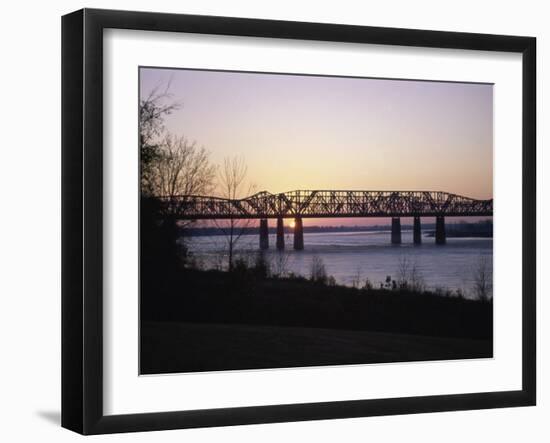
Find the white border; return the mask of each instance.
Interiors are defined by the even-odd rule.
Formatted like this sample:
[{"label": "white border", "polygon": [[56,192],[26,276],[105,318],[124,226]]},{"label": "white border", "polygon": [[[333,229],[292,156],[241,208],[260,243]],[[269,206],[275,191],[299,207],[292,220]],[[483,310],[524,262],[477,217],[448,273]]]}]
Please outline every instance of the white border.
[{"label": "white border", "polygon": [[[118,414],[241,406],[493,391],[521,389],[521,187],[521,55],[489,52],[410,48],[334,43],[118,30],[105,30],[104,35],[104,406],[105,414]],[[491,359],[454,361],[241,371],[138,377],[138,164],[137,115],[138,65],[237,70],[487,82],[494,82],[494,133],[495,155],[494,170],[495,220],[494,229],[495,357]]]}]

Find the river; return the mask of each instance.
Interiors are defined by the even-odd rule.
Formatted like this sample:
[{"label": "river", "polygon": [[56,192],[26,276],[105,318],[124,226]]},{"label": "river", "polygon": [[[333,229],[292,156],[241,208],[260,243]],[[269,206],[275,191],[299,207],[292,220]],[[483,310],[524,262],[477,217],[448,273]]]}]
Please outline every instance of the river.
[{"label": "river", "polygon": [[[389,277],[396,280],[406,271],[410,275],[414,267],[416,278],[420,278],[428,289],[460,290],[468,297],[474,297],[474,287],[479,269],[484,266],[491,279],[493,243],[492,238],[447,238],[447,245],[436,245],[433,237],[422,236],[422,245],[413,245],[412,230],[402,230],[402,245],[390,245],[390,231],[380,231],[321,233],[304,233],[305,250],[296,252],[292,248],[292,234],[285,235],[286,250],[282,254],[275,249],[275,236],[271,234],[269,239],[270,249],[264,253],[273,270],[282,270],[309,277],[314,257],[318,257],[324,264],[327,274],[333,276],[337,283],[350,286],[364,285],[367,278],[376,288]],[[198,236],[186,239],[189,250],[202,268],[224,268],[226,264],[227,239],[223,236]],[[243,235],[236,244],[236,254],[252,261],[258,252],[259,235]]]}]

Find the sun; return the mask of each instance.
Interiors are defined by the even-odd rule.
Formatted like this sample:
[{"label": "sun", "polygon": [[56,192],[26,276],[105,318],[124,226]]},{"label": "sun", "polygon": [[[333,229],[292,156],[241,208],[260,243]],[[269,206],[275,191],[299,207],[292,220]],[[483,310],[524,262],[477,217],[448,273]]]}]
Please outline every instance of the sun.
[{"label": "sun", "polygon": [[290,228],[294,228],[295,227],[295,223],[293,220],[289,222],[289,226]]}]

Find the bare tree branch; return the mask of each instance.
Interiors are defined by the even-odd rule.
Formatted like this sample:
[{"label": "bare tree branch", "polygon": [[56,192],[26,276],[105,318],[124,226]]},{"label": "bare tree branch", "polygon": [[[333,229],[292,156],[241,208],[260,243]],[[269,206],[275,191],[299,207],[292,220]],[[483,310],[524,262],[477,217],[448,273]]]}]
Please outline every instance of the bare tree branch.
[{"label": "bare tree branch", "polygon": [[[243,157],[234,157],[232,158],[225,158],[218,174],[218,192],[220,197],[233,200],[239,199],[254,193],[255,186],[252,184],[246,184],[246,180],[248,169],[245,161]],[[227,244],[228,252],[228,269],[232,270],[233,266],[234,252],[239,241],[252,222],[251,220],[238,219],[238,213],[237,208],[233,208],[236,215],[231,217],[227,222],[223,223],[214,220],[214,222],[224,235]]]},{"label": "bare tree branch", "polygon": [[482,301],[489,301],[492,295],[492,269],[490,265],[489,259],[485,256],[480,256],[473,270],[473,291],[477,298]]},{"label": "bare tree branch", "polygon": [[151,168],[151,163],[159,156],[159,145],[166,130],[164,124],[165,117],[181,107],[181,102],[171,100],[174,96],[168,92],[172,81],[168,81],[165,88],[161,89],[161,84],[157,85],[145,98],[140,100],[139,109],[139,124],[140,146],[141,168],[141,189],[144,194],[151,194],[150,182],[152,173]]}]

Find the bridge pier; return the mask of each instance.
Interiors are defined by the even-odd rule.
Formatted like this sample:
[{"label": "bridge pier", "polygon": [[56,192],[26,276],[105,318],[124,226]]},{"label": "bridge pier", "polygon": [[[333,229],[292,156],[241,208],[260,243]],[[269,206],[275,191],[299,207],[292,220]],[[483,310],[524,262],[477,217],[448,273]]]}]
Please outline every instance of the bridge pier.
[{"label": "bridge pier", "polygon": [[284,250],[285,248],[284,233],[284,229],[283,218],[279,217],[278,219],[277,217],[276,239],[276,248],[279,250]]},{"label": "bridge pier", "polygon": [[413,242],[416,246],[417,245],[422,243],[421,236],[421,220],[419,216],[415,216],[414,218],[413,229]]},{"label": "bridge pier", "polygon": [[295,223],[294,228],[294,249],[297,250],[303,250],[304,248],[303,231],[303,227],[302,218],[300,217],[296,217],[294,223]]},{"label": "bridge pier", "polygon": [[260,219],[260,227],[259,231],[260,237],[260,248],[261,250],[265,250],[269,248],[268,224],[268,219]]},{"label": "bridge pier", "polygon": [[446,243],[445,219],[444,216],[438,216],[437,215],[436,220],[435,242],[438,245],[442,245]]},{"label": "bridge pier", "polygon": [[400,218],[398,217],[392,217],[392,224],[391,239],[391,243],[394,244],[401,244],[401,227]]}]

